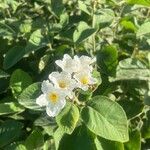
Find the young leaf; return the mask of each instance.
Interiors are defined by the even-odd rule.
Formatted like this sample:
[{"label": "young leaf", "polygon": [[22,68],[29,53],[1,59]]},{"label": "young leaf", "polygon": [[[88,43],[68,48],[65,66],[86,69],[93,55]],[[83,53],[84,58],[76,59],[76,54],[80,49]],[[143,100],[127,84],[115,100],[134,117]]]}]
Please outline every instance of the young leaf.
[{"label": "young leaf", "polygon": [[120,105],[114,101],[111,100],[106,97],[102,96],[95,96],[90,102],[89,100],[88,106],[83,108],[81,113],[82,119],[87,127],[93,132],[95,133],[95,134],[110,140],[114,140],[120,142],[124,142],[128,141],[128,131],[127,118],[124,111]]},{"label": "young leaf", "polygon": [[79,111],[76,105],[72,104],[73,103],[68,103],[66,107],[65,105],[65,107],[60,114],[56,117],[56,121],[59,127],[66,133],[71,134],[75,128],[78,120],[79,118]]},{"label": "young leaf", "polygon": [[32,84],[32,78],[25,72],[20,69],[18,69],[14,71],[11,76],[10,81],[10,87],[14,96],[17,97],[18,97],[25,88],[31,84]]},{"label": "young leaf", "polygon": [[146,22],[142,24],[139,28],[136,35],[138,36],[136,37],[139,37],[150,33],[149,28],[150,30],[150,22]]}]

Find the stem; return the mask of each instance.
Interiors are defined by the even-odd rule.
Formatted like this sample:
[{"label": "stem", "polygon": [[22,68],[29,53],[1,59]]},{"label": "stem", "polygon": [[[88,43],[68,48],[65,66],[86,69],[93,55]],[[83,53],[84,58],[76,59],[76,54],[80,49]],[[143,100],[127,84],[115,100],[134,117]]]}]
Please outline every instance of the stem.
[{"label": "stem", "polygon": [[133,52],[131,56],[132,58],[136,57],[136,56],[138,53],[138,45],[136,44],[134,48]]},{"label": "stem", "polygon": [[77,97],[75,97],[74,102],[80,106],[85,106],[85,102],[80,102]]},{"label": "stem", "polygon": [[[95,28],[95,14],[96,8],[97,0],[94,0],[92,1],[93,5],[92,18],[92,28]],[[95,35],[96,35],[95,32],[92,36],[93,50],[92,56],[96,51],[96,46]]]}]

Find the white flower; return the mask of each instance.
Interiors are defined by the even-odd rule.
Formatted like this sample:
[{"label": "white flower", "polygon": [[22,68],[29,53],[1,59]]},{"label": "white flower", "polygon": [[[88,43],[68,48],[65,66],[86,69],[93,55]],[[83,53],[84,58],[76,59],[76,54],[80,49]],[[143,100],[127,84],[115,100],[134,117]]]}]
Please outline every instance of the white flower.
[{"label": "white flower", "polygon": [[98,81],[94,78],[92,76],[91,72],[88,72],[83,70],[82,72],[78,73],[77,72],[74,76],[74,78],[78,81],[79,87],[80,88],[85,91],[88,90],[90,84],[91,85],[98,83],[96,82]]},{"label": "white flower", "polygon": [[87,71],[93,72],[91,71],[93,71],[93,67],[94,66],[90,65],[96,61],[96,58],[92,58],[87,56],[82,55],[84,56],[78,57],[76,54],[74,57],[74,61],[77,62],[78,62],[78,67],[76,71],[74,71],[78,73],[84,71],[82,70]]},{"label": "white flower", "polygon": [[83,65],[90,65],[95,62],[96,62],[96,58],[95,57],[93,58],[87,56],[81,55],[83,56],[79,57],[76,55],[74,57],[75,60],[79,59],[80,63]]},{"label": "white flower", "polygon": [[49,78],[53,83],[56,87],[56,88],[60,88],[58,89],[65,91],[68,96],[68,97],[72,99],[74,95],[73,90],[77,87],[77,83],[73,78],[72,80],[71,74],[63,71],[61,73],[57,72],[52,72],[49,76]]},{"label": "white flower", "polygon": [[66,103],[66,98],[65,100],[66,94],[66,93],[55,87],[47,80],[48,81],[43,81],[41,91],[42,89],[43,94],[39,96],[36,100],[36,103],[41,106],[41,107],[46,106],[46,110],[47,114],[51,117],[53,117],[57,116],[60,111],[62,110]]},{"label": "white flower", "polygon": [[63,58],[63,60],[56,60],[55,63],[61,68],[62,68],[63,71],[70,73],[73,73],[76,69],[77,71],[78,66],[80,62],[76,61],[73,59],[67,54],[65,54]]},{"label": "white flower", "polygon": [[73,59],[67,54],[65,54],[63,58],[63,60],[56,60],[55,62],[58,66],[62,68],[63,71],[70,73],[76,73],[80,72],[84,70],[93,71],[93,67],[90,65],[96,61],[96,58],[93,58],[86,56],[77,57],[79,56],[75,55]]}]

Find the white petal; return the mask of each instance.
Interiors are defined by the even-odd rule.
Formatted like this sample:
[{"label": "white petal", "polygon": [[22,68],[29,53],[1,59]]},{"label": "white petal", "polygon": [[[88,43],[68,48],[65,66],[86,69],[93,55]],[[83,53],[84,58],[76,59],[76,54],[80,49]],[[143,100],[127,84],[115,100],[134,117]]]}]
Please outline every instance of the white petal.
[{"label": "white petal", "polygon": [[36,100],[36,104],[37,104],[42,107],[47,105],[48,103],[46,99],[46,96],[43,94],[39,96]]},{"label": "white petal", "polygon": [[92,84],[90,85],[95,84],[98,82],[96,78],[90,77],[90,83],[88,84]]},{"label": "white petal", "polygon": [[85,91],[87,91],[89,87],[88,85],[81,85],[81,87],[80,88]]},{"label": "white petal", "polygon": [[59,113],[64,107],[66,103],[65,99],[64,101],[61,101],[55,105],[50,105],[52,104],[47,105],[46,110],[47,114],[51,117],[54,117],[58,115]]},{"label": "white petal", "polygon": [[53,89],[53,85],[47,80],[44,80],[42,83],[42,87],[41,88],[42,92],[46,94],[47,93],[51,90]]},{"label": "white petal", "polygon": [[96,57],[92,58],[87,56],[81,56],[80,59],[81,63],[83,63],[83,65],[89,65],[95,62],[96,61]]},{"label": "white petal", "polygon": [[60,68],[64,68],[63,65],[64,67],[64,62],[61,60],[56,60],[55,62]]},{"label": "white petal", "polygon": [[64,54],[64,59],[63,57],[64,60],[68,59],[72,59],[68,54]]}]

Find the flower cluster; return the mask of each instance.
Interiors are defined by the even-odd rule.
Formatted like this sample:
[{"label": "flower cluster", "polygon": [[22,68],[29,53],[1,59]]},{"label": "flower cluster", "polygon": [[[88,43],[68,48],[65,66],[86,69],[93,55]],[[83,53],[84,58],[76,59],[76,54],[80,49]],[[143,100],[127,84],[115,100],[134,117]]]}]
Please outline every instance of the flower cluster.
[{"label": "flower cluster", "polygon": [[63,58],[63,60],[56,60],[55,62],[62,70],[62,72],[52,72],[49,76],[49,80],[44,81],[43,80],[41,89],[43,93],[43,94],[39,96],[36,100],[36,103],[42,107],[46,107],[46,111],[49,116],[54,117],[63,109],[66,103],[66,98],[73,100],[75,96],[75,92],[74,91],[78,88],[79,88],[85,91],[88,90],[89,86],[97,83],[96,79],[92,77],[93,66],[92,65],[96,60],[95,58],[87,57],[89,56],[84,56],[78,57],[77,55],[72,58],[67,54],[65,54]]}]

